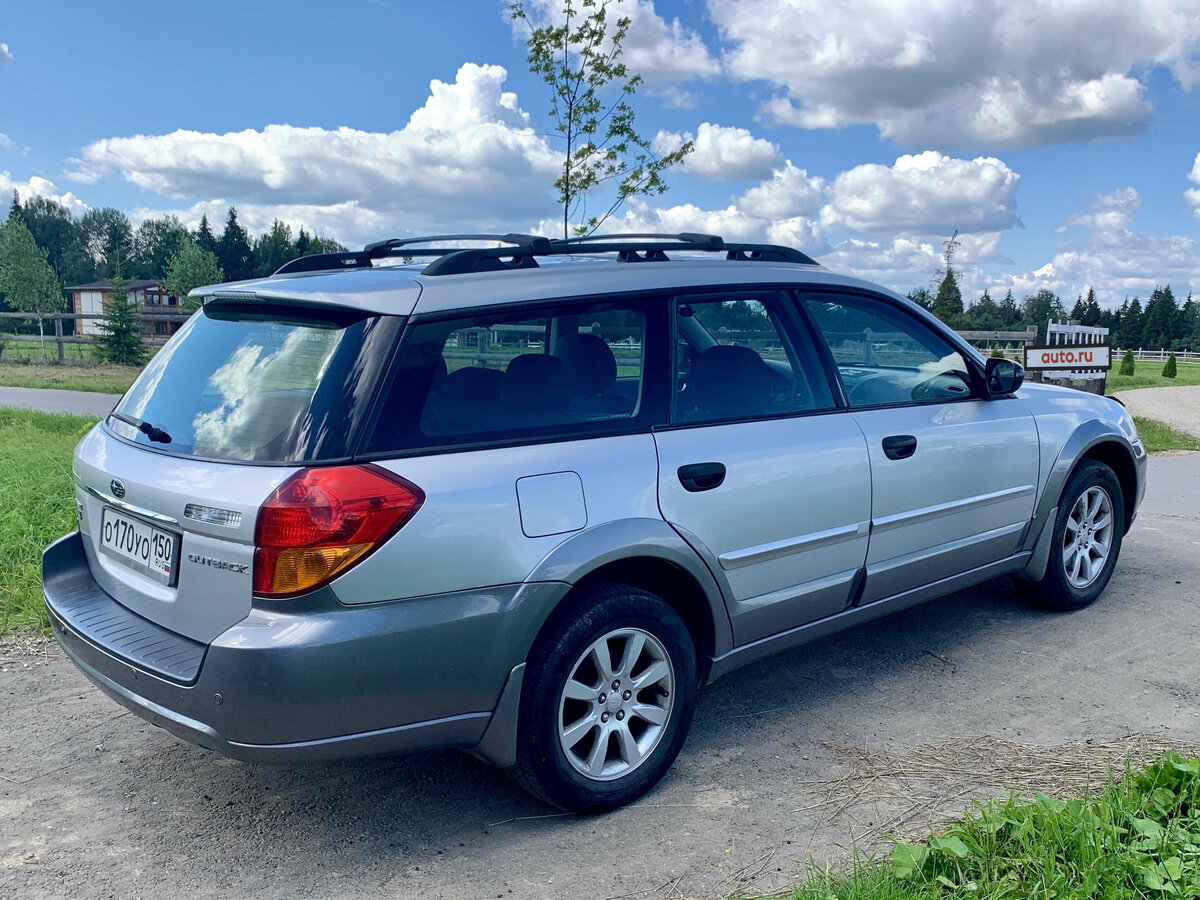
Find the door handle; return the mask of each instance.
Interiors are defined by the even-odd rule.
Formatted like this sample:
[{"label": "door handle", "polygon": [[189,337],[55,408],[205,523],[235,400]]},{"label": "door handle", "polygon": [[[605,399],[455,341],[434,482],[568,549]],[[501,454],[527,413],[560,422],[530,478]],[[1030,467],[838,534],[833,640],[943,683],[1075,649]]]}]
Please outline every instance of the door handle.
[{"label": "door handle", "polygon": [[726,467],[720,462],[705,462],[681,466],[677,471],[678,477],[684,489],[690,492],[697,492],[709,490],[718,487],[723,483],[726,473]]},{"label": "door handle", "polygon": [[885,454],[889,459],[898,460],[910,457],[914,454],[917,447],[917,437],[910,435],[896,435],[883,438],[882,445]]}]

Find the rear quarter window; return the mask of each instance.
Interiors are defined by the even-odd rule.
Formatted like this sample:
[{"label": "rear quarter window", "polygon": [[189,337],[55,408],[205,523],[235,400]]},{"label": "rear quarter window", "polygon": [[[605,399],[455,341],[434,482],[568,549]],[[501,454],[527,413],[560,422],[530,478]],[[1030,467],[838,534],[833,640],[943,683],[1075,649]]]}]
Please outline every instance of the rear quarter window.
[{"label": "rear quarter window", "polygon": [[650,360],[664,360],[665,327],[647,303],[566,304],[534,311],[507,311],[413,324],[405,335],[389,386],[382,395],[377,424],[365,449],[367,453],[402,452],[488,443],[624,432],[649,426],[652,402],[648,393]]}]

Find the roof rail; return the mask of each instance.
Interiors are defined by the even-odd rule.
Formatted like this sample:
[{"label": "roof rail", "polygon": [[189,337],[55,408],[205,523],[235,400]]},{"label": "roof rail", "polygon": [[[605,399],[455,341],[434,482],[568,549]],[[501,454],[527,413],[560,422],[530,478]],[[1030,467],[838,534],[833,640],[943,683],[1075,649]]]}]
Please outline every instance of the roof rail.
[{"label": "roof rail", "polygon": [[[599,235],[551,240],[542,236],[518,234],[459,234],[390,239],[369,244],[363,250],[311,255],[292,260],[277,270],[275,274],[371,267],[374,260],[390,257],[435,257],[422,271],[423,275],[434,276],[517,269],[539,268],[535,257],[614,253],[619,262],[668,262],[668,252],[723,252],[730,261],[757,261],[817,265],[813,258],[797,250],[779,245],[748,243],[727,243],[720,236],[686,232],[675,234],[629,234]],[[482,241],[508,245],[482,248],[435,248],[416,245],[463,241]]]},{"label": "roof rail", "polygon": [[584,237],[548,240],[542,238],[527,248],[498,248],[462,250],[440,257],[423,270],[423,274],[432,276],[520,268],[536,268],[536,256],[560,256],[614,253],[620,263],[670,261],[669,252],[725,252],[727,260],[742,261],[783,262],[807,265],[818,265],[814,259],[795,249],[777,245],[746,243],[726,243],[720,236],[694,233],[662,234],[636,234],[594,235]]},{"label": "roof rail", "polygon": [[414,245],[450,242],[483,241],[509,244],[533,252],[549,252],[549,239],[537,236],[507,233],[503,234],[448,234],[389,239],[368,244],[360,251],[313,254],[289,261],[275,271],[274,275],[353,268],[371,268],[374,260],[390,257],[440,257],[457,252],[452,248],[423,248]]}]

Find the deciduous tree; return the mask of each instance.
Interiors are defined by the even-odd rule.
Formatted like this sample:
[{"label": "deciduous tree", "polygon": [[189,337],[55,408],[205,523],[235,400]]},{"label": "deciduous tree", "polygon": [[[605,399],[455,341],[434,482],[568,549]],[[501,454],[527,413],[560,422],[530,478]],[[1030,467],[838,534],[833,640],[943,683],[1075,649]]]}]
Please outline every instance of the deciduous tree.
[{"label": "deciduous tree", "polygon": [[129,220],[123,212],[110,206],[87,211],[81,223],[85,245],[97,268],[97,274],[104,278],[117,277],[119,272],[126,271],[133,251],[133,233]]},{"label": "deciduous tree", "polygon": [[[647,139],[637,132],[631,98],[643,80],[638,74],[630,72],[622,60],[623,45],[631,22],[627,16],[610,20],[609,12],[614,0],[563,0],[560,9],[547,21],[530,12],[524,0],[510,4],[512,18],[528,27],[527,60],[532,72],[541,77],[551,90],[550,113],[564,148],[561,173],[554,183],[562,211],[563,237],[567,237],[573,227],[577,234],[591,234],[630,197],[661,194],[666,190],[665,171],[683,160],[693,147],[692,141],[658,157]],[[604,190],[608,209],[598,215],[587,215],[587,197]]]},{"label": "deciduous tree", "polygon": [[182,222],[175,215],[167,215],[159,218],[150,218],[143,221],[134,236],[131,263],[135,277],[158,280],[163,278],[168,264],[178,251],[187,231]]},{"label": "deciduous tree", "polygon": [[0,289],[6,296],[7,302],[16,310],[37,316],[43,360],[47,359],[42,316],[59,311],[64,305],[62,292],[53,270],[47,262],[45,250],[38,247],[31,233],[19,213],[15,216],[10,216],[0,230]]},{"label": "deciduous tree", "polygon": [[214,254],[200,247],[196,241],[188,235],[181,243],[179,249],[168,265],[163,286],[168,295],[176,297],[185,309],[195,309],[199,304],[188,299],[188,294],[193,288],[223,282],[224,276]]}]

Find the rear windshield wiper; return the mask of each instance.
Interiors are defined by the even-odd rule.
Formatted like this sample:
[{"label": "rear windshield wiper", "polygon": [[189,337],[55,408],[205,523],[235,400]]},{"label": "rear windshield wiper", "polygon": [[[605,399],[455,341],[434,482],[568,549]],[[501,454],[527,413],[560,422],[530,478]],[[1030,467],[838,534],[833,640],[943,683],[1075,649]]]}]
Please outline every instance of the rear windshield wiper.
[{"label": "rear windshield wiper", "polygon": [[152,425],[148,422],[113,410],[109,416],[134,427],[147,436],[150,441],[168,444],[173,440],[167,432]]}]

